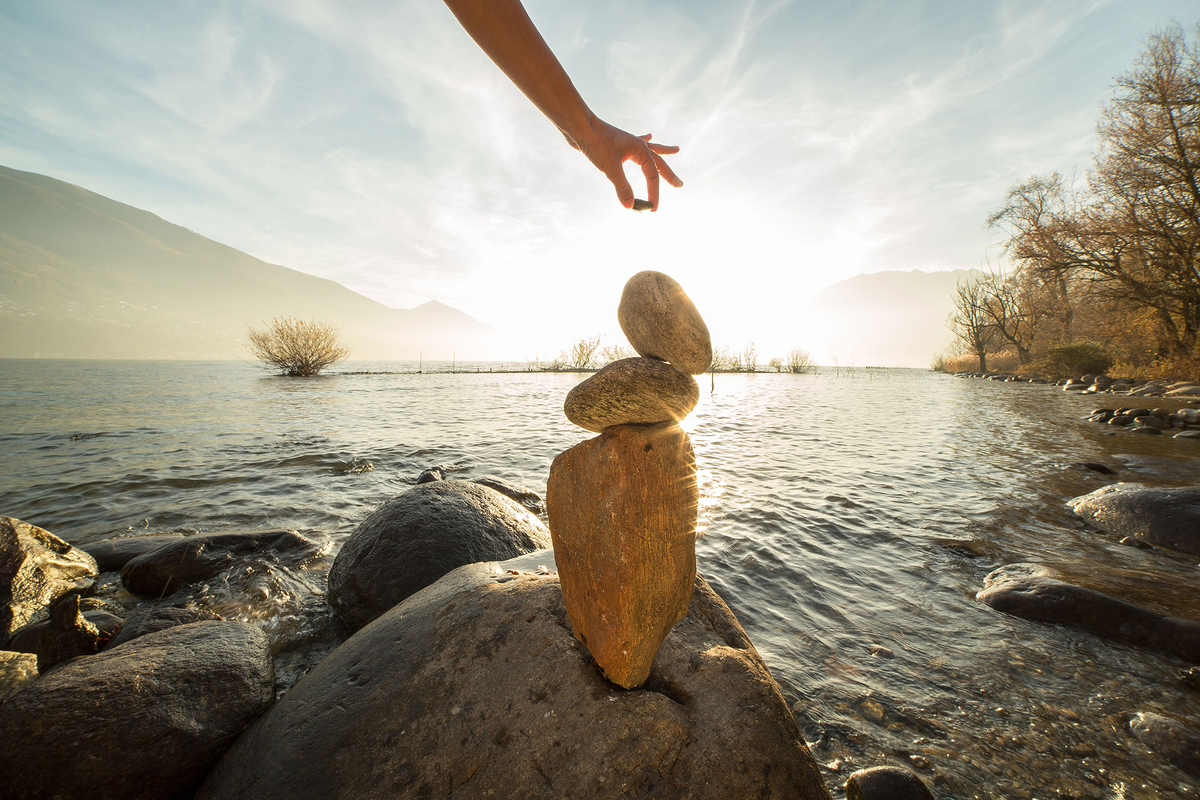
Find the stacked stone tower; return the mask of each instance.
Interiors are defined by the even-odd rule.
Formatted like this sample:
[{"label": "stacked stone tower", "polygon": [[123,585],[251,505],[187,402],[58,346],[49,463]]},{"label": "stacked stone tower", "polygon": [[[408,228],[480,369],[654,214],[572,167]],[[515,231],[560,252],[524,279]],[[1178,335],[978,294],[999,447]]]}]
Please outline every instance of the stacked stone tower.
[{"label": "stacked stone tower", "polygon": [[586,646],[609,680],[629,689],[645,682],[660,644],[688,609],[696,571],[695,550],[698,498],[695,459],[689,436],[677,425],[697,404],[700,389],[692,376],[707,371],[712,359],[711,339],[705,323],[680,285],[664,273],[644,270],[627,281],[618,309],[618,321],[639,357],[615,361],[575,387],[566,398],[564,413],[574,424],[601,434],[560,453],[552,463],[547,490],[547,509],[564,601],[576,637]]}]

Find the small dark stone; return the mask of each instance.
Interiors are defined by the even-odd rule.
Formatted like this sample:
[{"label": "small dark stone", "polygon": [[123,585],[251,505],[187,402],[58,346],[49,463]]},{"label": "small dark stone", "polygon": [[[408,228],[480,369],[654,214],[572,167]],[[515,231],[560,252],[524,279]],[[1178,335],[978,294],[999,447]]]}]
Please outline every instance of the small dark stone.
[{"label": "small dark stone", "polygon": [[483,476],[472,480],[472,482],[491,489],[517,502],[532,512],[537,513],[544,511],[545,507],[541,496],[531,490],[519,487],[495,476]]},{"label": "small dark stone", "polygon": [[1125,537],[1119,540],[1120,545],[1121,544],[1134,547],[1138,549],[1152,549],[1151,545],[1141,540],[1134,537]]},{"label": "small dark stone", "polygon": [[1153,752],[1166,760],[1183,772],[1194,778],[1200,778],[1200,737],[1189,727],[1174,719],[1150,712],[1143,712],[1135,715],[1129,722],[1129,727],[1132,734]]},{"label": "small dark stone", "polygon": [[72,593],[53,602],[49,608],[49,625],[40,638],[37,651],[38,672],[44,674],[58,664],[81,655],[93,655],[99,651],[102,635],[98,628],[84,618],[79,608],[79,595]]},{"label": "small dark stone", "polygon": [[181,538],[184,534],[172,533],[162,534],[115,537],[87,545],[80,548],[95,558],[100,572],[120,571],[129,560],[154,551]]},{"label": "small dark stone", "polygon": [[1116,474],[1116,470],[1106,465],[1096,462],[1077,462],[1075,466],[1105,475],[1112,475]]},{"label": "small dark stone", "polygon": [[652,208],[650,201],[641,199],[635,199],[632,208],[635,211],[646,211]]},{"label": "small dark stone", "polygon": [[[15,632],[6,645],[7,650],[32,654],[37,654],[43,636],[51,626],[51,620],[47,619],[25,627]],[[115,615],[103,609],[94,609],[81,612],[84,619],[98,629],[101,635],[101,648],[115,636],[121,627],[124,618]],[[85,599],[80,599],[80,608],[84,609]]]},{"label": "small dark stone", "polygon": [[1156,427],[1146,426],[1139,426],[1130,427],[1130,433],[1154,435],[1162,436],[1162,430]]},{"label": "small dark stone", "polygon": [[846,800],[933,800],[933,795],[920,778],[913,773],[903,768],[888,766],[883,766],[858,771],[852,774],[846,782]]},{"label": "small dark stone", "polygon": [[445,472],[444,468],[440,466],[436,466],[423,470],[417,478],[416,483],[418,485],[436,481],[441,481],[445,479]]},{"label": "small dark stone", "polygon": [[201,608],[186,608],[143,606],[132,611],[119,632],[109,645],[110,648],[136,639],[150,633],[176,626],[209,620],[222,620],[221,616],[210,610]]},{"label": "small dark stone", "polygon": [[1186,685],[1195,690],[1200,690],[1200,667],[1191,667],[1180,671],[1179,678]]},{"label": "small dark stone", "polygon": [[1132,425],[1134,418],[1131,416],[1119,413],[1108,420],[1107,424],[1115,426],[1123,426]]},{"label": "small dark stone", "polygon": [[150,597],[162,597],[188,583],[203,581],[214,577],[244,558],[251,557],[295,564],[315,558],[326,551],[329,543],[314,540],[291,530],[270,529],[266,530],[199,534],[183,538],[128,561],[121,571],[122,584],[133,593]]}]

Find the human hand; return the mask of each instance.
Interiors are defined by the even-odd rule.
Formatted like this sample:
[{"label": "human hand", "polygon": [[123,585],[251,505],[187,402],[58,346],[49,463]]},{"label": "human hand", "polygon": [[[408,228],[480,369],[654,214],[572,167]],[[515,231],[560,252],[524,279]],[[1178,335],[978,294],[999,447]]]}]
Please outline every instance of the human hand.
[{"label": "human hand", "polygon": [[636,136],[594,117],[581,136],[574,136],[564,132],[569,143],[587,157],[613,184],[622,205],[627,208],[634,208],[635,194],[624,173],[623,165],[625,161],[631,161],[641,167],[646,182],[648,199],[652,212],[658,209],[660,176],[677,189],[684,184],[661,156],[679,152],[679,147],[659,144],[651,141],[652,135]]}]

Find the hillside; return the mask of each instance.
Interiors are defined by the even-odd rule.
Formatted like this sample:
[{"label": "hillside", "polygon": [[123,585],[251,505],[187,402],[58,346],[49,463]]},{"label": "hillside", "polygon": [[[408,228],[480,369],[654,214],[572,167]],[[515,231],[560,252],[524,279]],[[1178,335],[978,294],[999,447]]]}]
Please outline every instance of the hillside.
[{"label": "hillside", "polygon": [[975,270],[928,272],[914,270],[907,272],[890,271],[858,275],[827,287],[813,297],[812,308],[822,340],[813,344],[814,354],[824,363],[832,363],[835,358],[841,365],[927,367],[933,356],[945,349],[951,338],[944,322],[953,309],[952,293],[957,282],[974,274]]},{"label": "hillside", "polygon": [[330,281],[262,261],[146,212],[50,177],[0,167],[0,357],[147,358],[244,358],[245,327],[282,314],[340,324],[353,358],[366,359],[451,358],[488,358],[495,331],[462,312],[434,301],[410,310],[392,309]]}]

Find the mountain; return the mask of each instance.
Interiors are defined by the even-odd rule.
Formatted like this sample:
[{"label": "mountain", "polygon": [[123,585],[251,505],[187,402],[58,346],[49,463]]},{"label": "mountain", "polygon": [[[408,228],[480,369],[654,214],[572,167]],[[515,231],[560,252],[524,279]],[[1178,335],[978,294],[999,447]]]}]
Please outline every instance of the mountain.
[{"label": "mountain", "polygon": [[822,363],[831,363],[835,358],[841,365],[924,367],[949,344],[951,336],[944,323],[953,309],[953,292],[958,281],[980,273],[976,270],[962,270],[927,272],[914,270],[909,272],[891,271],[862,274],[829,286],[814,295],[812,306],[822,341],[814,344],[814,353]]},{"label": "mountain", "polygon": [[427,359],[480,359],[498,356],[489,350],[497,332],[465,313],[434,301],[409,310],[389,308],[331,281],[263,261],[168,222],[155,215],[47,176],[0,167],[0,357],[149,358],[245,358],[245,328],[276,316],[291,316],[341,325],[343,339],[356,359],[415,359],[422,351]]}]

